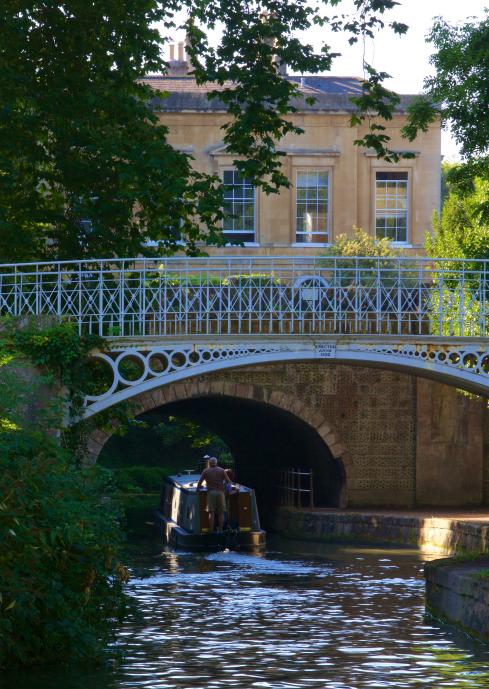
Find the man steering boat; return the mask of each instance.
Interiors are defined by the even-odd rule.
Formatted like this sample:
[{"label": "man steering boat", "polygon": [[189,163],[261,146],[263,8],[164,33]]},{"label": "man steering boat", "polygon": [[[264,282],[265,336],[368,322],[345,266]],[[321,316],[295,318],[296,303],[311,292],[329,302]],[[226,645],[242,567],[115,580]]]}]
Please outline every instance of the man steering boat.
[{"label": "man steering boat", "polygon": [[201,490],[202,485],[205,481],[207,488],[207,498],[206,511],[208,512],[209,524],[209,531],[213,533],[215,524],[215,515],[217,515],[217,530],[218,532],[223,530],[226,507],[225,491],[227,486],[231,483],[227,473],[223,468],[218,466],[218,461],[216,457],[209,457],[208,462],[209,466],[202,473],[199,479],[196,490]]}]

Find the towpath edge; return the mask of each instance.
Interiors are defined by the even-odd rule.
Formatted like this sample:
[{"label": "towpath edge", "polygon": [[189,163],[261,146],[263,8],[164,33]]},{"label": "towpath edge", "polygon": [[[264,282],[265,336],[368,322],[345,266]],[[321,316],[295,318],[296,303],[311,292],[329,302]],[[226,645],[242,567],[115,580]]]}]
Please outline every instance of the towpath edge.
[{"label": "towpath edge", "polygon": [[425,569],[427,611],[436,618],[454,625],[466,632],[489,642],[489,534],[489,515],[488,511],[474,510],[414,511],[404,512],[384,510],[372,511],[355,510],[313,509],[304,510],[281,508],[276,514],[272,527],[284,537],[329,542],[356,541],[370,543],[407,545],[453,557],[426,562]]}]

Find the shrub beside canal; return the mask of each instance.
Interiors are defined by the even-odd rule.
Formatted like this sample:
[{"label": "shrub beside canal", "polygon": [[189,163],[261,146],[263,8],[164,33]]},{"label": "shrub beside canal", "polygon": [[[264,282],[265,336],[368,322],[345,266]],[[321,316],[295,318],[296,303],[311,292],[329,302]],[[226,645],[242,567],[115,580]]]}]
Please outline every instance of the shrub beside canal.
[{"label": "shrub beside canal", "polygon": [[101,467],[80,471],[58,445],[38,431],[15,436],[15,432],[0,434],[0,490],[3,497],[0,503],[0,577],[2,594],[0,624],[0,665],[63,662],[73,659],[98,658],[111,636],[113,622],[121,618],[125,608],[125,597],[122,589],[127,573],[117,557],[121,539],[118,514],[112,502],[100,500],[107,487],[107,473]]},{"label": "shrub beside canal", "polygon": [[[0,666],[68,662],[74,659],[91,660],[100,658],[113,633],[114,623],[124,615],[127,600],[122,587],[128,574],[119,561],[119,550],[122,540],[119,511],[114,502],[105,496],[110,494],[111,473],[100,467],[82,469],[77,465],[75,449],[62,437],[61,429],[62,402],[78,391],[70,390],[65,397],[59,393],[63,372],[53,376],[45,363],[50,357],[69,366],[71,354],[67,354],[67,344],[73,344],[78,336],[63,325],[49,333],[36,332],[32,358],[25,353],[29,348],[24,341],[23,354],[4,330],[0,344],[0,554]],[[74,346],[72,356],[80,359],[80,349]],[[56,356],[56,347],[65,349]]]}]

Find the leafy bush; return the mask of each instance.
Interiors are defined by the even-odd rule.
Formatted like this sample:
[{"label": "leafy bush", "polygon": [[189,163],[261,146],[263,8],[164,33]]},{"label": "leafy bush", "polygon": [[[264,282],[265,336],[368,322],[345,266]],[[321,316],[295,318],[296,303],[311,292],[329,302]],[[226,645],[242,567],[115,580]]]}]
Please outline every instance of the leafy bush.
[{"label": "leafy bush", "polygon": [[[489,224],[483,212],[485,202],[489,196],[489,181],[475,178],[472,188],[468,189],[453,182],[448,185],[449,194],[445,201],[441,215],[434,213],[433,222],[434,234],[426,236],[426,246],[427,254],[435,259],[434,264],[441,274],[435,280],[436,290],[433,294],[431,304],[433,333],[441,335],[471,336],[487,336],[486,302],[488,297],[485,279],[480,272],[483,266],[478,259],[489,260]],[[452,170],[458,174],[463,173],[464,166],[457,166]],[[462,281],[458,272],[464,267],[465,272]],[[456,260],[444,261],[444,259],[464,259],[464,262]]]},{"label": "leafy bush", "polygon": [[[397,284],[399,276],[399,266],[397,261],[391,261],[390,259],[402,256],[402,251],[395,249],[389,239],[373,237],[360,228],[355,228],[353,236],[342,234],[336,237],[332,245],[325,249],[322,255],[328,258],[337,258],[342,259],[336,263],[337,273],[336,279],[340,282],[342,287],[360,284],[366,287],[375,286],[380,271],[383,286],[388,287]],[[403,283],[406,287],[416,283],[416,274],[409,274],[403,266],[402,275]],[[324,267],[328,269],[331,265],[330,261],[325,260]]]},{"label": "leafy bush", "polygon": [[[473,189],[469,192],[454,185],[449,187],[449,194],[444,204],[441,215],[435,212],[433,220],[434,230],[434,236],[426,235],[426,249],[429,256],[435,257],[481,259],[489,259],[489,224],[482,211],[485,202],[489,197],[489,181],[475,178]],[[477,269],[477,264],[474,263],[473,268]]]},{"label": "leafy bush", "polygon": [[122,492],[135,493],[160,493],[162,485],[166,477],[173,472],[171,469],[163,467],[147,466],[134,466],[116,469],[114,471],[114,480],[116,485]]},{"label": "leafy bush", "polygon": [[[107,496],[110,491],[110,473],[100,467],[83,470],[77,466],[73,451],[62,447],[60,442],[62,413],[67,399],[58,386],[64,379],[55,351],[66,344],[63,339],[53,342],[60,329],[17,337],[17,346],[5,332],[0,344],[0,543],[0,666],[65,662],[75,659],[99,659],[112,633],[114,622],[123,616],[127,602],[123,589],[127,574],[118,557],[122,538],[117,507]],[[30,340],[36,365],[42,359],[44,369],[52,375],[43,377],[28,358]],[[77,353],[76,343],[68,332],[69,350]]]},{"label": "leafy bush", "polygon": [[337,236],[332,244],[324,251],[323,255],[328,256],[355,257],[386,257],[399,255],[399,252],[393,249],[390,239],[385,237],[379,239],[368,234],[363,229],[355,227],[353,236],[346,234],[341,234]]},{"label": "leafy bush", "polygon": [[113,622],[121,618],[125,608],[125,599],[122,588],[127,574],[118,559],[118,548],[121,538],[117,512],[112,502],[100,500],[106,486],[107,474],[102,468],[81,471],[41,432],[30,433],[14,431],[0,435],[0,490],[3,497],[0,503],[0,539],[3,545],[0,554],[1,609],[0,624],[0,665],[46,663],[98,657],[111,637]]}]

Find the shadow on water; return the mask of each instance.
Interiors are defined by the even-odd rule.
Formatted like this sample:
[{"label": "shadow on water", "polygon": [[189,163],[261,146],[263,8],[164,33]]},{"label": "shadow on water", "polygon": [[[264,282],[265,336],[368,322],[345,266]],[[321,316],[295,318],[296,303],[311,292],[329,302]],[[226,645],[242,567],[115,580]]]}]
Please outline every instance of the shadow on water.
[{"label": "shadow on water", "polygon": [[118,646],[126,652],[122,661],[94,671],[81,668],[67,668],[23,672],[4,677],[1,686],[10,689],[242,689],[262,688],[277,689],[360,689],[426,687],[483,689],[489,687],[489,648],[424,616],[424,589],[421,554],[415,550],[331,545],[271,539],[267,553],[262,556],[232,552],[193,554],[162,549],[154,543],[133,544],[127,549],[133,575],[128,590],[137,602],[141,615],[128,619],[119,631]]}]

